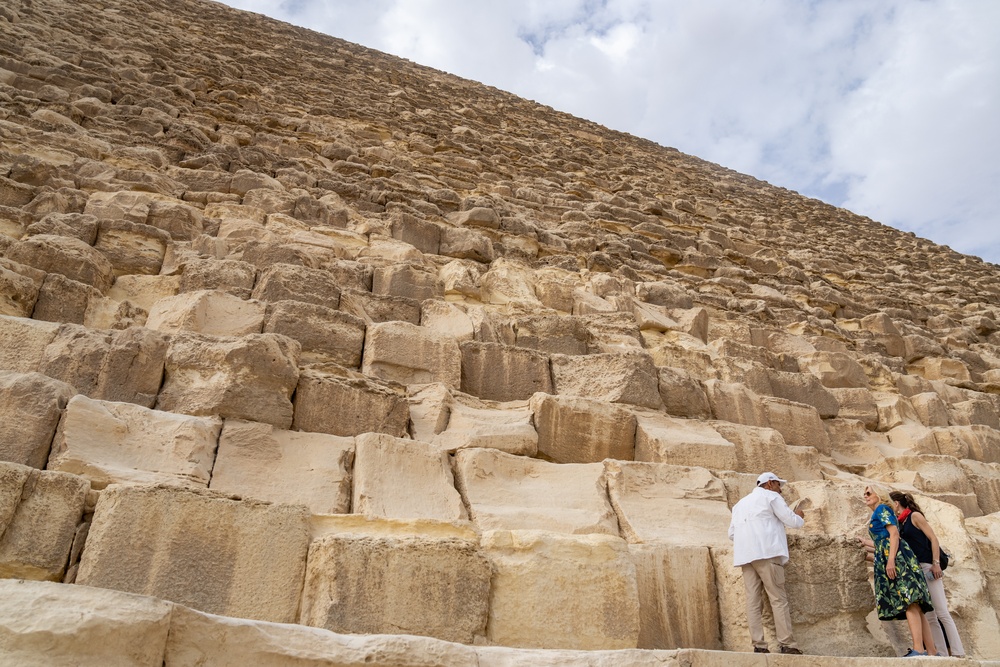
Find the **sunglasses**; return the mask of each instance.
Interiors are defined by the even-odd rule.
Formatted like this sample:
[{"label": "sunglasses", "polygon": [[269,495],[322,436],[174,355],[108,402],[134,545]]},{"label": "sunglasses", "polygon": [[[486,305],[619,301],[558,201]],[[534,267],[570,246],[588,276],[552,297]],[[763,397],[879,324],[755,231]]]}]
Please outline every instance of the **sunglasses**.
[{"label": "sunglasses", "polygon": [[865,496],[863,497],[869,497],[873,495],[873,493],[869,491],[865,491],[863,495]]}]

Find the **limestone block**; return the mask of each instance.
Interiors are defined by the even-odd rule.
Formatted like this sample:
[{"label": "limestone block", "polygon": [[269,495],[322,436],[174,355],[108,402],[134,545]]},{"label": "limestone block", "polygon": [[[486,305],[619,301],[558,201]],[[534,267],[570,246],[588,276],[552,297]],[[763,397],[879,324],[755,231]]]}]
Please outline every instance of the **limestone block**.
[{"label": "limestone block", "polygon": [[936,455],[941,453],[938,439],[935,433],[936,429],[929,429],[918,424],[904,424],[889,430],[886,434],[890,447],[889,455],[897,454],[901,452],[909,454],[929,454]]},{"label": "limestone block", "polygon": [[703,382],[715,419],[750,426],[769,427],[768,415],[759,396],[741,384],[728,383],[713,379],[709,379]]},{"label": "limestone block", "polygon": [[680,547],[722,545],[728,544],[727,534],[730,518],[725,487],[721,481],[705,468],[682,466],[663,463],[609,461],[605,462],[610,500],[617,514],[622,536],[631,544],[660,544]]},{"label": "limestone block", "polygon": [[172,337],[165,361],[165,378],[157,400],[156,409],[196,415],[215,414],[225,418],[251,419],[287,429],[291,424],[293,415],[291,398],[298,382],[298,358],[301,348],[298,342],[277,334],[253,334],[238,338],[209,336],[182,332]]},{"label": "limestone block", "polygon": [[268,306],[262,329],[264,333],[281,334],[298,341],[303,348],[300,357],[301,364],[331,362],[350,368],[360,368],[366,328],[364,321],[352,315],[322,306],[295,301],[279,301]]},{"label": "limestone block", "polygon": [[[630,544],[629,548],[636,570],[640,612],[640,626],[638,646],[644,649],[672,649],[684,647],[717,650],[721,649],[720,620],[714,568],[708,547],[688,547],[657,544]],[[693,604],[686,604],[682,601],[699,601]]]},{"label": "limestone block", "polygon": [[156,227],[140,223],[102,218],[100,223],[94,248],[102,253],[110,262],[116,276],[134,274],[155,275],[159,273],[164,258],[166,247],[170,240],[170,234]]},{"label": "limestone block", "polygon": [[457,452],[455,459],[456,483],[468,507],[472,520],[479,530],[545,530],[553,532],[579,534],[597,533],[618,536],[618,521],[608,499],[604,467],[602,463],[584,464],[556,464],[488,449],[468,449]]},{"label": "limestone block", "polygon": [[[169,340],[164,334],[150,329],[132,327],[127,329],[110,333],[108,347],[97,374],[96,386],[90,396],[101,400],[129,402],[152,408],[161,386]],[[46,365],[51,368],[56,361],[52,360]]]},{"label": "limestone block", "polygon": [[352,466],[354,453],[354,439],[325,434],[280,430],[268,424],[229,419],[223,425],[209,487],[213,490],[277,503],[304,505],[314,514],[342,514],[350,512]]},{"label": "limestone block", "polygon": [[848,469],[852,469],[856,466],[864,467],[882,458],[884,450],[889,450],[888,438],[885,434],[869,431],[864,423],[858,420],[842,419],[824,420],[830,447],[829,456],[840,465]]},{"label": "limestone block", "polygon": [[56,323],[42,322],[30,319],[0,315],[0,335],[5,343],[0,348],[0,369],[24,373],[38,371],[44,357],[45,350],[55,337],[60,325]]},{"label": "limestone block", "polygon": [[[606,313],[613,313],[618,311],[617,304],[596,295],[582,288],[578,288],[573,291],[573,305],[572,314],[578,316],[582,316]],[[638,322],[635,327],[638,329]],[[612,299],[615,297],[608,297]]]},{"label": "limestone block", "polygon": [[844,419],[861,421],[869,430],[875,430],[878,425],[878,407],[870,391],[862,388],[831,388],[830,392],[837,400],[839,405],[837,417]]},{"label": "limestone block", "polygon": [[436,446],[450,452],[454,452],[461,449],[486,448],[522,456],[534,456],[537,452],[538,435],[532,422],[532,412],[525,404],[515,407],[475,407],[452,400],[448,413],[446,428],[425,439]]},{"label": "limestone block", "polygon": [[158,275],[154,276],[142,275],[125,275],[117,278],[114,285],[108,293],[108,298],[119,302],[128,301],[140,308],[149,311],[155,303],[161,299],[174,296],[180,291],[181,277],[173,275]]},{"label": "limestone block", "polygon": [[760,471],[771,471],[786,479],[795,479],[794,472],[795,468],[791,454],[784,437],[776,429],[732,424],[728,422],[712,422],[711,426],[724,438],[734,444],[736,463],[731,469],[749,473]]},{"label": "limestone block", "polygon": [[643,347],[643,337],[634,320],[629,314],[622,312],[609,312],[588,315],[582,318],[588,333],[588,353],[618,353],[632,351],[641,351]]},{"label": "limestone block", "polygon": [[659,375],[652,358],[648,353],[636,351],[612,354],[570,355],[552,355],[551,364],[554,392],[560,395],[582,396],[598,400],[635,405],[651,409],[661,409],[663,404],[659,392]]},{"label": "limestone block", "polygon": [[718,470],[730,470],[738,468],[736,447],[708,424],[699,420],[680,419],[667,416],[659,412],[641,411],[636,413],[635,460],[656,463],[667,463],[685,466],[698,466]]},{"label": "limestone block", "polygon": [[475,326],[465,309],[454,303],[438,300],[426,300],[421,303],[420,325],[432,331],[451,336],[461,343],[473,340],[475,336]]},{"label": "limestone block", "polygon": [[248,263],[231,259],[220,259],[216,260],[189,260],[184,262],[181,267],[179,291],[194,291],[206,289],[222,290],[241,298],[249,298],[253,290],[256,276],[256,270],[254,266]]},{"label": "limestone block", "polygon": [[356,316],[369,323],[376,322],[403,321],[416,325],[420,325],[421,305],[417,300],[401,297],[376,295],[366,292],[350,289],[344,289],[341,294],[340,310]]},{"label": "limestone block", "polygon": [[397,438],[384,434],[366,433],[355,437],[356,447],[352,504],[353,512],[367,516],[385,518],[419,518],[452,521],[469,518],[455,485],[448,454],[422,442]]},{"label": "limestone block", "polygon": [[[958,425],[984,425],[996,430],[1000,430],[1000,417],[992,401],[984,397],[976,397],[969,400],[953,403],[947,408],[951,423]],[[935,424],[939,426],[948,424]]]},{"label": "limestone block", "polygon": [[197,417],[153,410],[135,404],[94,400],[77,394],[69,401],[54,438],[47,469],[71,473],[88,479],[93,487],[101,489],[112,483],[129,482],[149,484],[164,483],[193,488],[206,488],[209,482],[222,423],[217,417]]},{"label": "limestone block", "polygon": [[1000,463],[1000,433],[990,427],[979,425],[970,426],[955,426],[932,429],[938,450],[942,454],[953,456],[962,459],[968,458],[987,463]]},{"label": "limestone block", "polygon": [[700,380],[717,379],[719,374],[714,367],[712,357],[705,346],[696,344],[687,338],[661,340],[650,346],[649,351],[653,358],[656,365],[662,367],[669,367],[684,370]]},{"label": "limestone block", "polygon": [[[482,646],[476,648],[478,659],[478,667],[559,667],[572,664],[576,667],[673,667],[677,663],[678,651],[666,651],[635,649],[599,650],[522,649],[494,646]],[[691,665],[697,664],[692,660]]]},{"label": "limestone block", "polygon": [[[867,523],[872,513],[862,502],[862,495],[866,482],[856,479],[838,479],[795,481],[790,482],[783,488],[782,496],[791,507],[800,502],[799,508],[804,512],[805,525],[799,529],[789,529],[788,534],[802,535],[807,534],[826,535],[845,535],[851,538],[867,533]],[[757,479],[753,475],[753,483]]]},{"label": "limestone block", "polygon": [[598,462],[608,458],[631,461],[634,457],[636,426],[636,418],[630,411],[620,406],[596,400],[569,396],[554,396],[537,392],[530,400],[529,405],[534,414],[534,421],[538,436],[538,453],[541,458],[558,463],[585,463]]},{"label": "limestone block", "polygon": [[90,488],[86,480],[69,474],[45,471],[10,463],[0,462],[0,578],[16,578],[38,580],[62,581],[77,526],[81,522],[86,498]]},{"label": "limestone block", "polygon": [[149,193],[128,191],[123,190],[108,192],[94,192],[89,196],[84,213],[104,220],[117,221],[125,221],[135,223],[144,223],[148,217],[150,203],[157,198]]},{"label": "limestone block", "polygon": [[453,224],[459,226],[481,227],[493,229],[499,229],[501,221],[499,216],[494,209],[485,207],[474,207],[467,210],[459,211],[449,214],[447,219]]},{"label": "limestone block", "polygon": [[448,263],[439,269],[439,277],[444,286],[445,297],[450,299],[457,298],[480,300],[480,278],[481,272],[478,264],[474,264],[467,260],[456,260]]},{"label": "limestone block", "polygon": [[541,303],[535,295],[533,284],[533,271],[526,265],[506,259],[501,258],[494,261],[488,271],[482,276],[480,284],[482,302],[501,305],[509,303],[515,303],[522,304],[531,308],[541,308]]},{"label": "limestone block", "polygon": [[151,201],[145,223],[166,232],[175,241],[192,241],[204,232],[204,216],[201,210],[178,201],[161,200],[163,201]]},{"label": "limestone block", "polygon": [[53,583],[0,579],[0,597],[4,602],[0,607],[0,654],[9,665],[128,665],[136,667],[162,667],[168,632],[177,609],[173,604],[162,600],[102,589]]},{"label": "limestone block", "polygon": [[419,265],[409,264],[394,264],[389,266],[376,268],[373,275],[372,290],[373,294],[401,297],[421,301],[425,299],[444,298],[444,285],[436,271]]},{"label": "limestone block", "polygon": [[76,392],[72,386],[37,373],[21,373],[0,371],[0,460],[41,469],[45,467],[54,435],[63,409]]},{"label": "limestone block", "polygon": [[624,540],[604,535],[572,536],[541,531],[487,531],[482,538],[482,546],[494,568],[487,636],[490,643],[519,647],[580,649],[592,650],[636,648],[639,634],[639,604],[635,568]]},{"label": "limestone block", "polygon": [[852,357],[848,354],[840,352],[822,351],[816,351],[800,356],[798,360],[800,368],[817,376],[824,387],[832,388],[869,388],[869,380],[862,366]]},{"label": "limestone block", "polygon": [[498,343],[469,341],[461,344],[461,391],[487,400],[506,401],[527,399],[537,392],[553,392],[549,355],[532,350]]},{"label": "limestone block", "polygon": [[272,302],[291,300],[319,305],[336,310],[340,302],[340,288],[334,276],[327,271],[289,264],[273,264],[262,271],[253,288],[252,297],[261,301]]},{"label": "limestone block", "polygon": [[405,395],[398,389],[359,374],[335,375],[314,370],[307,370],[302,372],[295,394],[295,410],[292,426],[294,430],[324,433],[341,436],[354,436],[362,433],[375,432],[400,437],[407,435],[409,411]]},{"label": "limestone block", "polygon": [[906,367],[907,373],[918,375],[928,380],[938,380],[953,381],[957,383],[970,382],[972,378],[967,365],[959,359],[926,356],[910,362]]},{"label": "limestone block", "polygon": [[766,413],[768,425],[780,433],[788,445],[797,446],[813,446],[822,451],[829,451],[829,446],[819,413],[813,406],[773,397],[762,397],[763,406]]},{"label": "limestone block", "polygon": [[454,529],[451,535],[428,535],[420,532],[421,522],[374,522],[386,525],[370,532],[356,526],[316,539],[310,546],[299,623],[343,633],[422,635],[455,642],[470,643],[485,636],[490,591],[491,565],[480,550],[476,533],[468,529]]},{"label": "limestone block", "polygon": [[391,222],[391,232],[393,238],[412,245],[422,252],[435,255],[439,254],[443,227],[435,223],[404,212],[398,212]]},{"label": "limestone block", "polygon": [[920,416],[913,408],[909,400],[898,394],[883,392],[874,392],[873,396],[877,404],[879,419],[878,430],[883,432],[888,431],[906,423],[920,423]]},{"label": "limestone block", "polygon": [[58,273],[68,278],[91,286],[103,293],[107,292],[114,282],[115,274],[113,265],[103,253],[77,238],[45,234],[39,234],[16,242],[7,251],[6,255],[10,260],[24,264],[49,273]]},{"label": "limestone block", "polygon": [[470,229],[460,228],[444,228],[441,234],[440,255],[462,259],[466,259],[488,264],[494,260],[496,255],[491,239],[486,235]]},{"label": "limestone block", "polygon": [[672,416],[700,419],[707,419],[711,417],[711,407],[702,384],[688,372],[676,368],[658,367],[658,389],[665,411]]},{"label": "limestone block", "polygon": [[[891,485],[907,485],[927,495],[940,494],[967,495],[975,493],[972,485],[959,461],[951,456],[925,454],[889,457],[868,467],[865,472],[866,477]],[[976,511],[973,516],[980,514]]]},{"label": "limestone block", "polygon": [[768,376],[773,395],[779,398],[804,404],[814,407],[821,418],[832,418],[838,415],[839,403],[834,395],[822,385],[817,377],[808,373],[793,373],[768,369]]},{"label": "limestone block", "polygon": [[581,355],[588,353],[589,333],[583,321],[576,317],[556,315],[531,315],[517,318],[515,327],[516,345],[552,354]]},{"label": "limestone block", "polygon": [[976,493],[977,501],[984,515],[1000,512],[1000,463],[985,463],[969,459],[962,459],[961,464]]},{"label": "limestone block", "polygon": [[[45,279],[48,274],[41,273],[17,263],[8,261],[0,258],[0,315],[19,317],[31,317]],[[23,275],[26,273],[35,275]]]},{"label": "limestone block", "polygon": [[736,356],[721,356],[714,359],[713,364],[717,372],[717,376],[725,382],[742,384],[755,393],[762,395],[772,395],[775,389],[771,386],[770,375],[773,369],[757,361]]},{"label": "limestone block", "polygon": [[473,647],[431,638],[408,635],[350,635],[299,625],[249,621],[205,614],[182,607],[175,607],[170,618],[170,633],[167,643],[165,667],[192,665],[211,665],[215,667],[238,667],[265,662],[282,667],[316,667],[320,665],[337,665],[347,667],[363,667],[373,665],[397,665],[409,667],[465,667],[478,663]]},{"label": "limestone block", "polygon": [[367,331],[361,372],[382,380],[398,382],[405,385],[417,383],[442,382],[455,389],[461,385],[462,373],[461,352],[457,341],[453,338],[404,322],[387,322],[370,325]]},{"label": "limestone block", "polygon": [[308,513],[304,507],[235,500],[210,491],[195,491],[169,487],[114,485],[101,492],[76,579],[79,584],[155,596],[210,613],[285,623],[295,623],[309,540]]},{"label": "limestone block", "polygon": [[409,422],[408,433],[415,440],[431,442],[435,436],[447,428],[450,417],[450,412],[454,403],[451,389],[442,383],[431,383],[423,385],[411,385],[407,387],[407,400],[409,408]]},{"label": "limestone block", "polygon": [[977,549],[988,597],[992,607],[996,609],[1000,608],[1000,516],[992,514],[980,517],[966,519],[965,525]]},{"label": "limestone block", "polygon": [[253,333],[261,333],[264,317],[264,305],[255,301],[244,300],[222,291],[205,290],[184,293],[158,300],[151,306],[145,327],[167,333],[187,331],[215,336],[240,336]]}]

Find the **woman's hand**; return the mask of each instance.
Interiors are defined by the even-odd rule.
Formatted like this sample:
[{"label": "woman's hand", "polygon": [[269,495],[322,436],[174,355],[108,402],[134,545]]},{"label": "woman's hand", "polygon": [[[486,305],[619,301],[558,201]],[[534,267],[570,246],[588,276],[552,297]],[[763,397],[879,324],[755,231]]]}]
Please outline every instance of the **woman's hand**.
[{"label": "woman's hand", "polygon": [[934,579],[941,579],[943,576],[943,572],[939,564],[932,564],[931,571]]},{"label": "woman's hand", "polygon": [[891,561],[886,564],[886,571],[887,577],[891,580],[895,580],[897,572],[896,571],[896,567],[894,562]]}]

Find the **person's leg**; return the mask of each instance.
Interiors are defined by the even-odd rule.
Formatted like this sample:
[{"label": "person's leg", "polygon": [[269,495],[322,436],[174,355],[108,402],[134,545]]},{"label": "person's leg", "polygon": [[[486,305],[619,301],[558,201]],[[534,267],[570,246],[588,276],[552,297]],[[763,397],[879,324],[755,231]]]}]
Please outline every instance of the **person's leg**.
[{"label": "person's leg", "polygon": [[907,608],[905,613],[908,627],[911,635],[912,645],[912,650],[921,653],[926,652],[924,648],[923,631],[923,625],[926,621],[918,604],[914,603]]},{"label": "person's leg", "polygon": [[[948,609],[943,579],[935,579],[930,574],[927,583],[937,619],[940,623],[935,634],[935,624],[931,623],[932,636],[937,649],[940,653],[946,653],[946,646],[950,648],[951,656],[964,656],[965,652],[955,623]],[[947,645],[941,629],[941,627],[947,635]],[[926,572],[930,573],[930,567],[928,563]],[[931,614],[927,614],[929,623]],[[926,564],[921,564],[922,569]]]},{"label": "person's leg", "polygon": [[777,640],[781,647],[796,648],[793,636],[789,605],[785,588],[785,574],[779,558],[775,557],[767,560],[755,561],[755,565],[760,564],[757,570],[770,602],[775,625]]},{"label": "person's leg", "polygon": [[[939,618],[937,614],[939,607],[938,603],[932,591],[931,595],[934,611],[924,612],[929,628],[929,634],[926,630],[924,635],[930,637],[937,651],[947,656],[946,644],[941,624],[938,622]],[[931,589],[934,581],[931,571],[931,564],[927,563],[920,563],[920,566],[924,573],[928,588]]]},{"label": "person's leg", "polygon": [[755,648],[767,649],[767,644],[765,640],[761,613],[762,607],[761,595],[763,588],[761,580],[752,562],[751,563],[741,566],[746,593],[746,606],[747,620],[752,642]]},{"label": "person's leg", "polygon": [[[926,613],[921,612],[921,619],[922,637],[924,644],[924,651],[933,656],[937,656],[939,650],[933,638],[933,633],[930,627],[928,618]],[[935,626],[937,624],[935,618]]]}]

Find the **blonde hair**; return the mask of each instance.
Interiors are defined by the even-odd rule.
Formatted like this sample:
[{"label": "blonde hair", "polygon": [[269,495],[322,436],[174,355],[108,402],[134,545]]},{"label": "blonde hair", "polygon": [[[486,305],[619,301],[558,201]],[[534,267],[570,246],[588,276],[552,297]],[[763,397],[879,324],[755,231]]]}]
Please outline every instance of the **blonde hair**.
[{"label": "blonde hair", "polygon": [[865,488],[866,491],[870,491],[882,504],[888,496],[888,490],[882,487],[878,486],[874,484],[868,484]]}]

